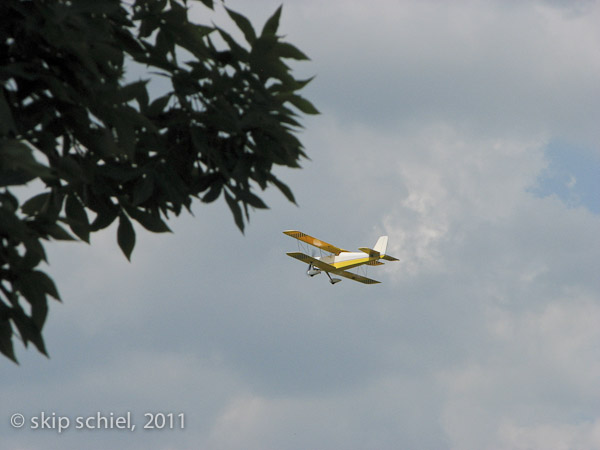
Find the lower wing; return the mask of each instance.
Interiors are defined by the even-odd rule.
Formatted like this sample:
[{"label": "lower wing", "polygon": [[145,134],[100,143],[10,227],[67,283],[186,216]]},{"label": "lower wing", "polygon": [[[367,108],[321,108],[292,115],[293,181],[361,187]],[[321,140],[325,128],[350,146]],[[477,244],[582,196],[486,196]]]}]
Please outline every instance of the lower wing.
[{"label": "lower wing", "polygon": [[347,278],[365,284],[376,284],[380,283],[380,282],[354,273],[337,269],[333,266],[323,262],[315,258],[300,252],[291,252],[286,254],[307,264],[311,264],[327,272]]},{"label": "lower wing", "polygon": [[377,284],[381,282],[359,275],[348,271],[337,271],[339,272],[335,272],[335,274],[346,278],[366,284]]},{"label": "lower wing", "polygon": [[300,252],[290,252],[286,254],[307,264],[311,264],[325,271],[330,272],[335,272],[337,269],[333,266],[323,262],[315,258]]}]

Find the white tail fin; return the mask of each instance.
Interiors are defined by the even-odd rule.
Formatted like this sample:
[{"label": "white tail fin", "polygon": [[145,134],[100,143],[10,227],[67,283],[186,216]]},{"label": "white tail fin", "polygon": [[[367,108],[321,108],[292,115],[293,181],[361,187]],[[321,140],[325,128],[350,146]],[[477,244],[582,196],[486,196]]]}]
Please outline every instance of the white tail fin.
[{"label": "white tail fin", "polygon": [[373,249],[374,250],[384,256],[387,248],[388,239],[388,236],[381,236],[377,241]]}]

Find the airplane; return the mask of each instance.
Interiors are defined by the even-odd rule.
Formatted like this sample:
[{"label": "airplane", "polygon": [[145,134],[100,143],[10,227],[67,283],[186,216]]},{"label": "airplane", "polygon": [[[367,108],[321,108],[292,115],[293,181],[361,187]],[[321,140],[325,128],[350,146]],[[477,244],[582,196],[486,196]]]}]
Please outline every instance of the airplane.
[{"label": "airplane", "polygon": [[332,254],[326,256],[316,257],[310,256],[300,252],[288,252],[286,254],[309,265],[307,272],[308,276],[313,277],[324,271],[327,275],[332,286],[333,285],[343,280],[339,278],[332,278],[330,273],[366,284],[376,284],[380,282],[348,271],[348,269],[363,265],[375,266],[385,264],[379,259],[384,259],[388,261],[398,261],[398,259],[386,254],[386,250],[388,241],[388,236],[380,236],[373,249],[365,247],[359,247],[360,252],[352,252],[342,249],[313,237],[297,230],[287,230],[282,232],[289,236],[316,247]]}]

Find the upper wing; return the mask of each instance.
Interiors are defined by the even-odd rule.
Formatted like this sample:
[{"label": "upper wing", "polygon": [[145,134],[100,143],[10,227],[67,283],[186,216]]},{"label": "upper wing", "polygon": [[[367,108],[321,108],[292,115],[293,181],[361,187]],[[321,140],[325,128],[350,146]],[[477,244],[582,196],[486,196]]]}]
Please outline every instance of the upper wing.
[{"label": "upper wing", "polygon": [[381,282],[359,275],[348,271],[337,271],[339,272],[335,272],[335,274],[347,278],[366,284],[377,284]]},{"label": "upper wing", "polygon": [[296,230],[287,230],[282,232],[287,235],[314,246],[319,248],[325,251],[338,255],[342,252],[346,252],[347,250],[342,249],[301,232]]}]

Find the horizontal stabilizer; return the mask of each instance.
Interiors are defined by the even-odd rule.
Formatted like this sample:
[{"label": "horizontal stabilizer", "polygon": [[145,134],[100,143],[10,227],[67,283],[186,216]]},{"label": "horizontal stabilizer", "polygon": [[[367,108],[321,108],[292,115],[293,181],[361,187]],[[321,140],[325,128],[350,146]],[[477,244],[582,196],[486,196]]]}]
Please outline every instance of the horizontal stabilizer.
[{"label": "horizontal stabilizer", "polygon": [[377,251],[369,248],[363,247],[359,247],[359,250],[369,255],[369,257],[373,257],[380,258],[380,253]]},{"label": "horizontal stabilizer", "polygon": [[[379,252],[373,249],[371,249],[364,247],[360,247],[359,250],[365,253],[366,253],[372,258],[374,257],[380,259],[378,258],[384,259],[390,261],[398,261],[398,259],[394,257],[387,255],[383,255]],[[371,264],[370,262],[370,265],[379,265],[377,264]],[[384,263],[380,263],[378,264],[382,264]],[[375,261],[371,262],[374,263]]]}]

